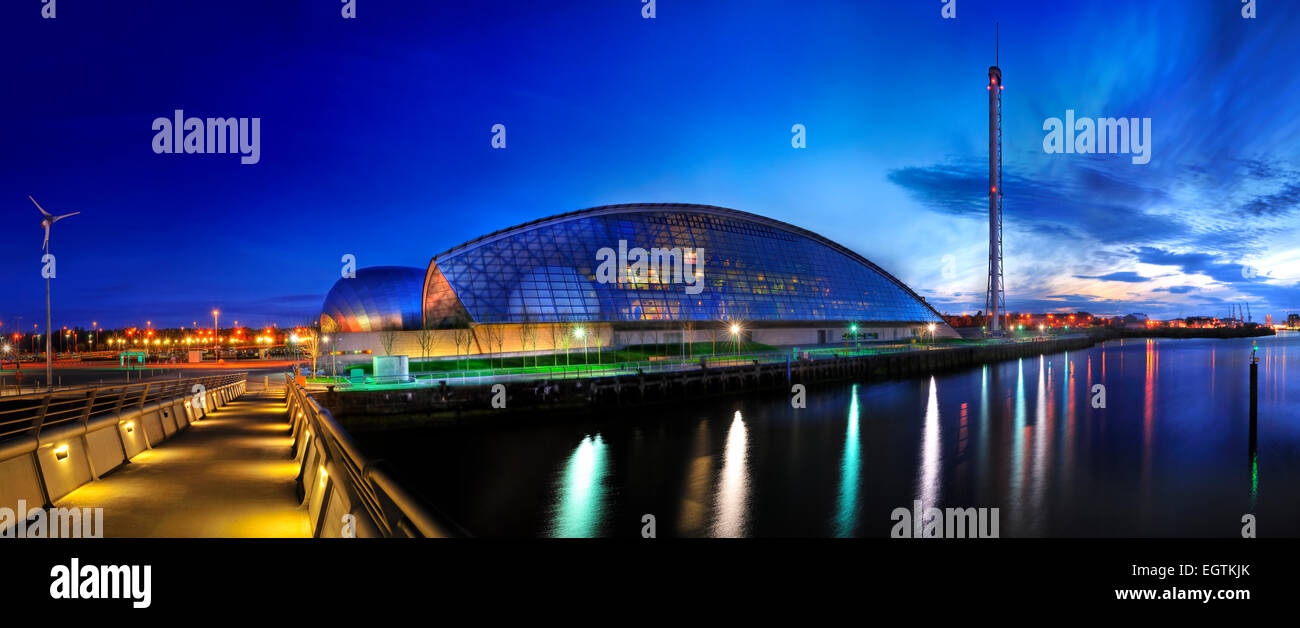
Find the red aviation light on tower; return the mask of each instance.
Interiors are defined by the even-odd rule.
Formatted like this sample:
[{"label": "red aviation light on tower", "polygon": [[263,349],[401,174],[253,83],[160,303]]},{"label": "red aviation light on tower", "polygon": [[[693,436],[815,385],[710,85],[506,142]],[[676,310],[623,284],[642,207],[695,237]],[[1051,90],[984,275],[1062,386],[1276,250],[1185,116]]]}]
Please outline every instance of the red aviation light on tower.
[{"label": "red aviation light on tower", "polygon": [[[985,307],[984,312],[990,323],[988,331],[990,335],[999,336],[1004,332],[1002,322],[1004,315],[1009,319],[1005,304],[1005,287],[1003,265],[1001,172],[1002,168],[1002,113],[1001,108],[1002,74],[998,64],[997,47],[995,43],[995,65],[988,67],[988,82],[986,88],[989,93],[988,103],[989,173],[989,265]],[[999,87],[997,93],[992,90],[993,86]]]}]

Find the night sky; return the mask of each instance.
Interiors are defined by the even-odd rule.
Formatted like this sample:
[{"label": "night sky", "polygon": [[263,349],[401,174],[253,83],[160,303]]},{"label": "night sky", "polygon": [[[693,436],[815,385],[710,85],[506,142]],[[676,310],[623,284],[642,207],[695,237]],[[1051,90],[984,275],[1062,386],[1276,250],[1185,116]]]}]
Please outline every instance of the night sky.
[{"label": "night sky", "polygon": [[[1258,0],[1257,19],[1244,19],[1235,0],[1061,2],[957,0],[957,19],[943,19],[941,1],[657,0],[655,19],[642,19],[640,0],[474,2],[357,0],[357,20],[342,19],[338,0],[120,2],[58,0],[56,19],[41,19],[40,0],[7,0],[0,9],[3,166],[0,170],[0,331],[44,321],[39,217],[27,194],[53,213],[83,212],[53,227],[58,276],[54,281],[54,326],[189,326],[215,308],[246,326],[309,323],[349,253],[362,265],[426,266],[433,255],[484,233],[551,214],[616,202],[708,203],[758,213],[819,232],[869,257],[950,314],[982,309],[987,265],[987,68],[994,63],[994,22],[1000,20],[1005,118],[1005,250],[1009,309],[1177,316],[1226,314],[1229,303],[1249,303],[1256,320],[1300,310],[1300,2]],[[178,109],[193,117],[261,117],[260,163],[242,166],[238,155],[154,155],[152,121]],[[1150,164],[1134,165],[1128,155],[1045,154],[1043,124],[1071,108],[1081,117],[1150,117],[1153,133]],[[506,124],[507,149],[493,150],[491,127]],[[793,124],[807,127],[807,149],[791,148]]]}]

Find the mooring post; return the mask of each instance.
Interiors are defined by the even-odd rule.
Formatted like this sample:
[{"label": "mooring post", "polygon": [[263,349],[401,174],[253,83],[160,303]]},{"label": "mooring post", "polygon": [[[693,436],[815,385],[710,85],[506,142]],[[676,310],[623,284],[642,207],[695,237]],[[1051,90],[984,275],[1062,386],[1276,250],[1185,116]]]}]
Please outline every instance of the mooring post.
[{"label": "mooring post", "polygon": [[1259,360],[1256,356],[1257,346],[1253,346],[1249,366],[1250,393],[1249,406],[1249,445],[1251,462],[1253,467],[1257,444],[1258,402],[1258,364]]}]

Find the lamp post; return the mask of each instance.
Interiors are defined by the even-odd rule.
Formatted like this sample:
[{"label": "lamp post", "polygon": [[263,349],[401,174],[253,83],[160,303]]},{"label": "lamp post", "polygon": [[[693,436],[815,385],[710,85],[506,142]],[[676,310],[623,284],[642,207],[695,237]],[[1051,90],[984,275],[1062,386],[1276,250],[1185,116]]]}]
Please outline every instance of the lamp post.
[{"label": "lamp post", "polygon": [[588,370],[590,373],[590,368],[587,356],[587,343],[584,327],[577,327],[574,332],[575,336],[583,340],[584,348],[584,365],[588,366]]},{"label": "lamp post", "polygon": [[729,330],[733,340],[733,353],[739,354],[739,336],[741,329],[738,324],[733,323],[730,326]]},{"label": "lamp post", "polygon": [[333,345],[330,336],[324,336],[322,340],[330,344],[331,362],[331,382],[336,378],[336,361],[335,352],[333,349]]},{"label": "lamp post", "polygon": [[214,323],[213,340],[214,354],[214,359],[219,360],[219,347],[217,337],[218,324],[219,310],[215,309],[212,312]]},{"label": "lamp post", "polygon": [[97,336],[98,332],[97,321],[92,321],[92,327],[94,331],[94,340],[92,346],[92,352],[97,350]]}]

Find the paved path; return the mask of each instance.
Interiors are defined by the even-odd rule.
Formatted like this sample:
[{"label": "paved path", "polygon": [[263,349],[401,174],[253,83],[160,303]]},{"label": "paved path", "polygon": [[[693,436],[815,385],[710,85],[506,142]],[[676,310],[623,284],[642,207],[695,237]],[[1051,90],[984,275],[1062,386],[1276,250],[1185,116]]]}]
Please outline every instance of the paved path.
[{"label": "paved path", "polygon": [[307,511],[299,506],[294,492],[298,468],[291,456],[292,441],[282,393],[274,386],[270,392],[249,392],[155,448],[146,451],[101,479],[84,485],[58,501],[56,507],[104,507],[104,537],[163,537],[186,538],[311,537]]}]

